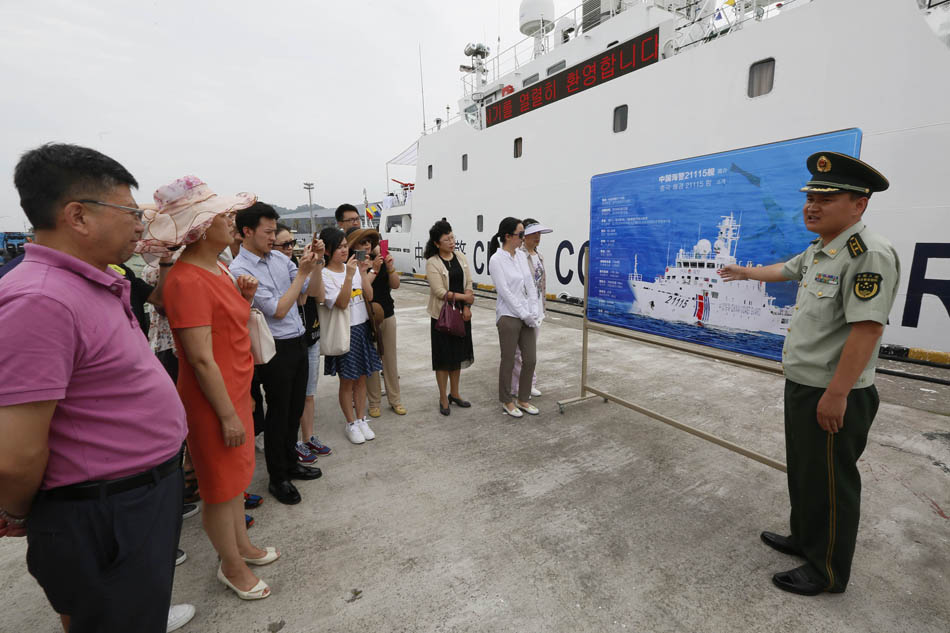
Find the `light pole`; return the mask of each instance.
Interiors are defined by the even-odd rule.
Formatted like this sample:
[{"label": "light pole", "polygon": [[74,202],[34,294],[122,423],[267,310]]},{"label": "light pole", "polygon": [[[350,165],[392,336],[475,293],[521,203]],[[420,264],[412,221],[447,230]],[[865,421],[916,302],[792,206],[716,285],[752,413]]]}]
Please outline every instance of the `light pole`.
[{"label": "light pole", "polygon": [[314,188],[314,182],[304,182],[303,185],[304,189],[308,191],[308,205],[310,216],[310,233],[313,234],[314,232],[314,217],[312,203],[312,191]]}]

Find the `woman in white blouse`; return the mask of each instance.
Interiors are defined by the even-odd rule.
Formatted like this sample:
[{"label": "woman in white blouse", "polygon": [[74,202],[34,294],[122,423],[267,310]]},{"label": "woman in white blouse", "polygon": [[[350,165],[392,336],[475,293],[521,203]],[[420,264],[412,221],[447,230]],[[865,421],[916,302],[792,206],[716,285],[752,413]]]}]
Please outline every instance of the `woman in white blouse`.
[{"label": "woman in white blouse", "polygon": [[349,309],[350,323],[350,351],[338,356],[324,356],[324,375],[339,375],[340,383],[338,397],[346,422],[344,429],[347,439],[356,445],[375,438],[375,434],[369,426],[367,416],[366,378],[372,373],[383,369],[380,359],[371,341],[367,305],[372,299],[372,280],[374,276],[368,259],[357,261],[356,256],[350,256],[346,238],[340,229],[333,227],[324,229],[319,235],[325,246],[325,257],[327,262],[322,274],[324,288],[322,295],[318,292],[317,301],[332,309]]},{"label": "woman in white blouse", "polygon": [[[498,231],[489,242],[489,271],[497,292],[496,311],[496,326],[498,330],[501,353],[499,373],[499,398],[503,405],[505,414],[515,417],[522,417],[523,412],[536,416],[539,410],[528,402],[531,394],[531,384],[536,362],[536,337],[535,330],[541,323],[543,315],[538,298],[538,292],[524,251],[519,249],[524,240],[524,226],[518,218],[507,217],[500,223]],[[521,350],[522,362],[517,398],[512,397],[510,386],[516,349]]]}]

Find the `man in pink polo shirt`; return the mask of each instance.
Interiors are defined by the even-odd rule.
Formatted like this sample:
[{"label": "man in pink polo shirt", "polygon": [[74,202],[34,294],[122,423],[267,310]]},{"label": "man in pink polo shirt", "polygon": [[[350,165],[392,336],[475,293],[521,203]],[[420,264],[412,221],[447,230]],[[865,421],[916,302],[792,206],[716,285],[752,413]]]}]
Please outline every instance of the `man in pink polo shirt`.
[{"label": "man in pink polo shirt", "polygon": [[185,414],[173,383],[151,350],[129,305],[130,283],[108,267],[128,260],[143,229],[138,208],[129,188],[138,186],[132,175],[116,161],[92,149],[52,143],[23,154],[13,176],[25,212],[35,229],[36,243],[27,246],[25,260],[0,282],[0,467],[0,536],[28,536],[27,566],[70,631],[166,631],[177,543],[181,525],[182,485],[179,452],[186,433]]}]

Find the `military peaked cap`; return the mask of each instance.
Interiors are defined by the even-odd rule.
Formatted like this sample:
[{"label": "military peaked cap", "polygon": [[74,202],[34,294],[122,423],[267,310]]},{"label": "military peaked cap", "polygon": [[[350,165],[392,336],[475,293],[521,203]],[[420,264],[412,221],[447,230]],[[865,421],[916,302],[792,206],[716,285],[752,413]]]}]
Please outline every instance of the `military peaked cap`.
[{"label": "military peaked cap", "polygon": [[825,151],[816,153],[808,157],[806,164],[812,178],[800,191],[818,193],[856,192],[868,195],[874,192],[883,191],[889,188],[889,182],[882,174],[866,163],[856,158],[836,152]]}]

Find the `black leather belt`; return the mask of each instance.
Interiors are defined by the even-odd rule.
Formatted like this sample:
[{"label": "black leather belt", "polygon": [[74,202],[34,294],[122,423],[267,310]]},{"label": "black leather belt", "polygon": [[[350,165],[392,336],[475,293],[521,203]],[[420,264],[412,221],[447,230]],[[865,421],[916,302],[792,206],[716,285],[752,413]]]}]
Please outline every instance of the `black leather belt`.
[{"label": "black leather belt", "polygon": [[83,482],[41,491],[41,495],[48,499],[55,500],[81,500],[98,499],[124,492],[149,484],[156,483],[177,471],[181,465],[181,452],[166,461],[141,473],[113,480]]}]

